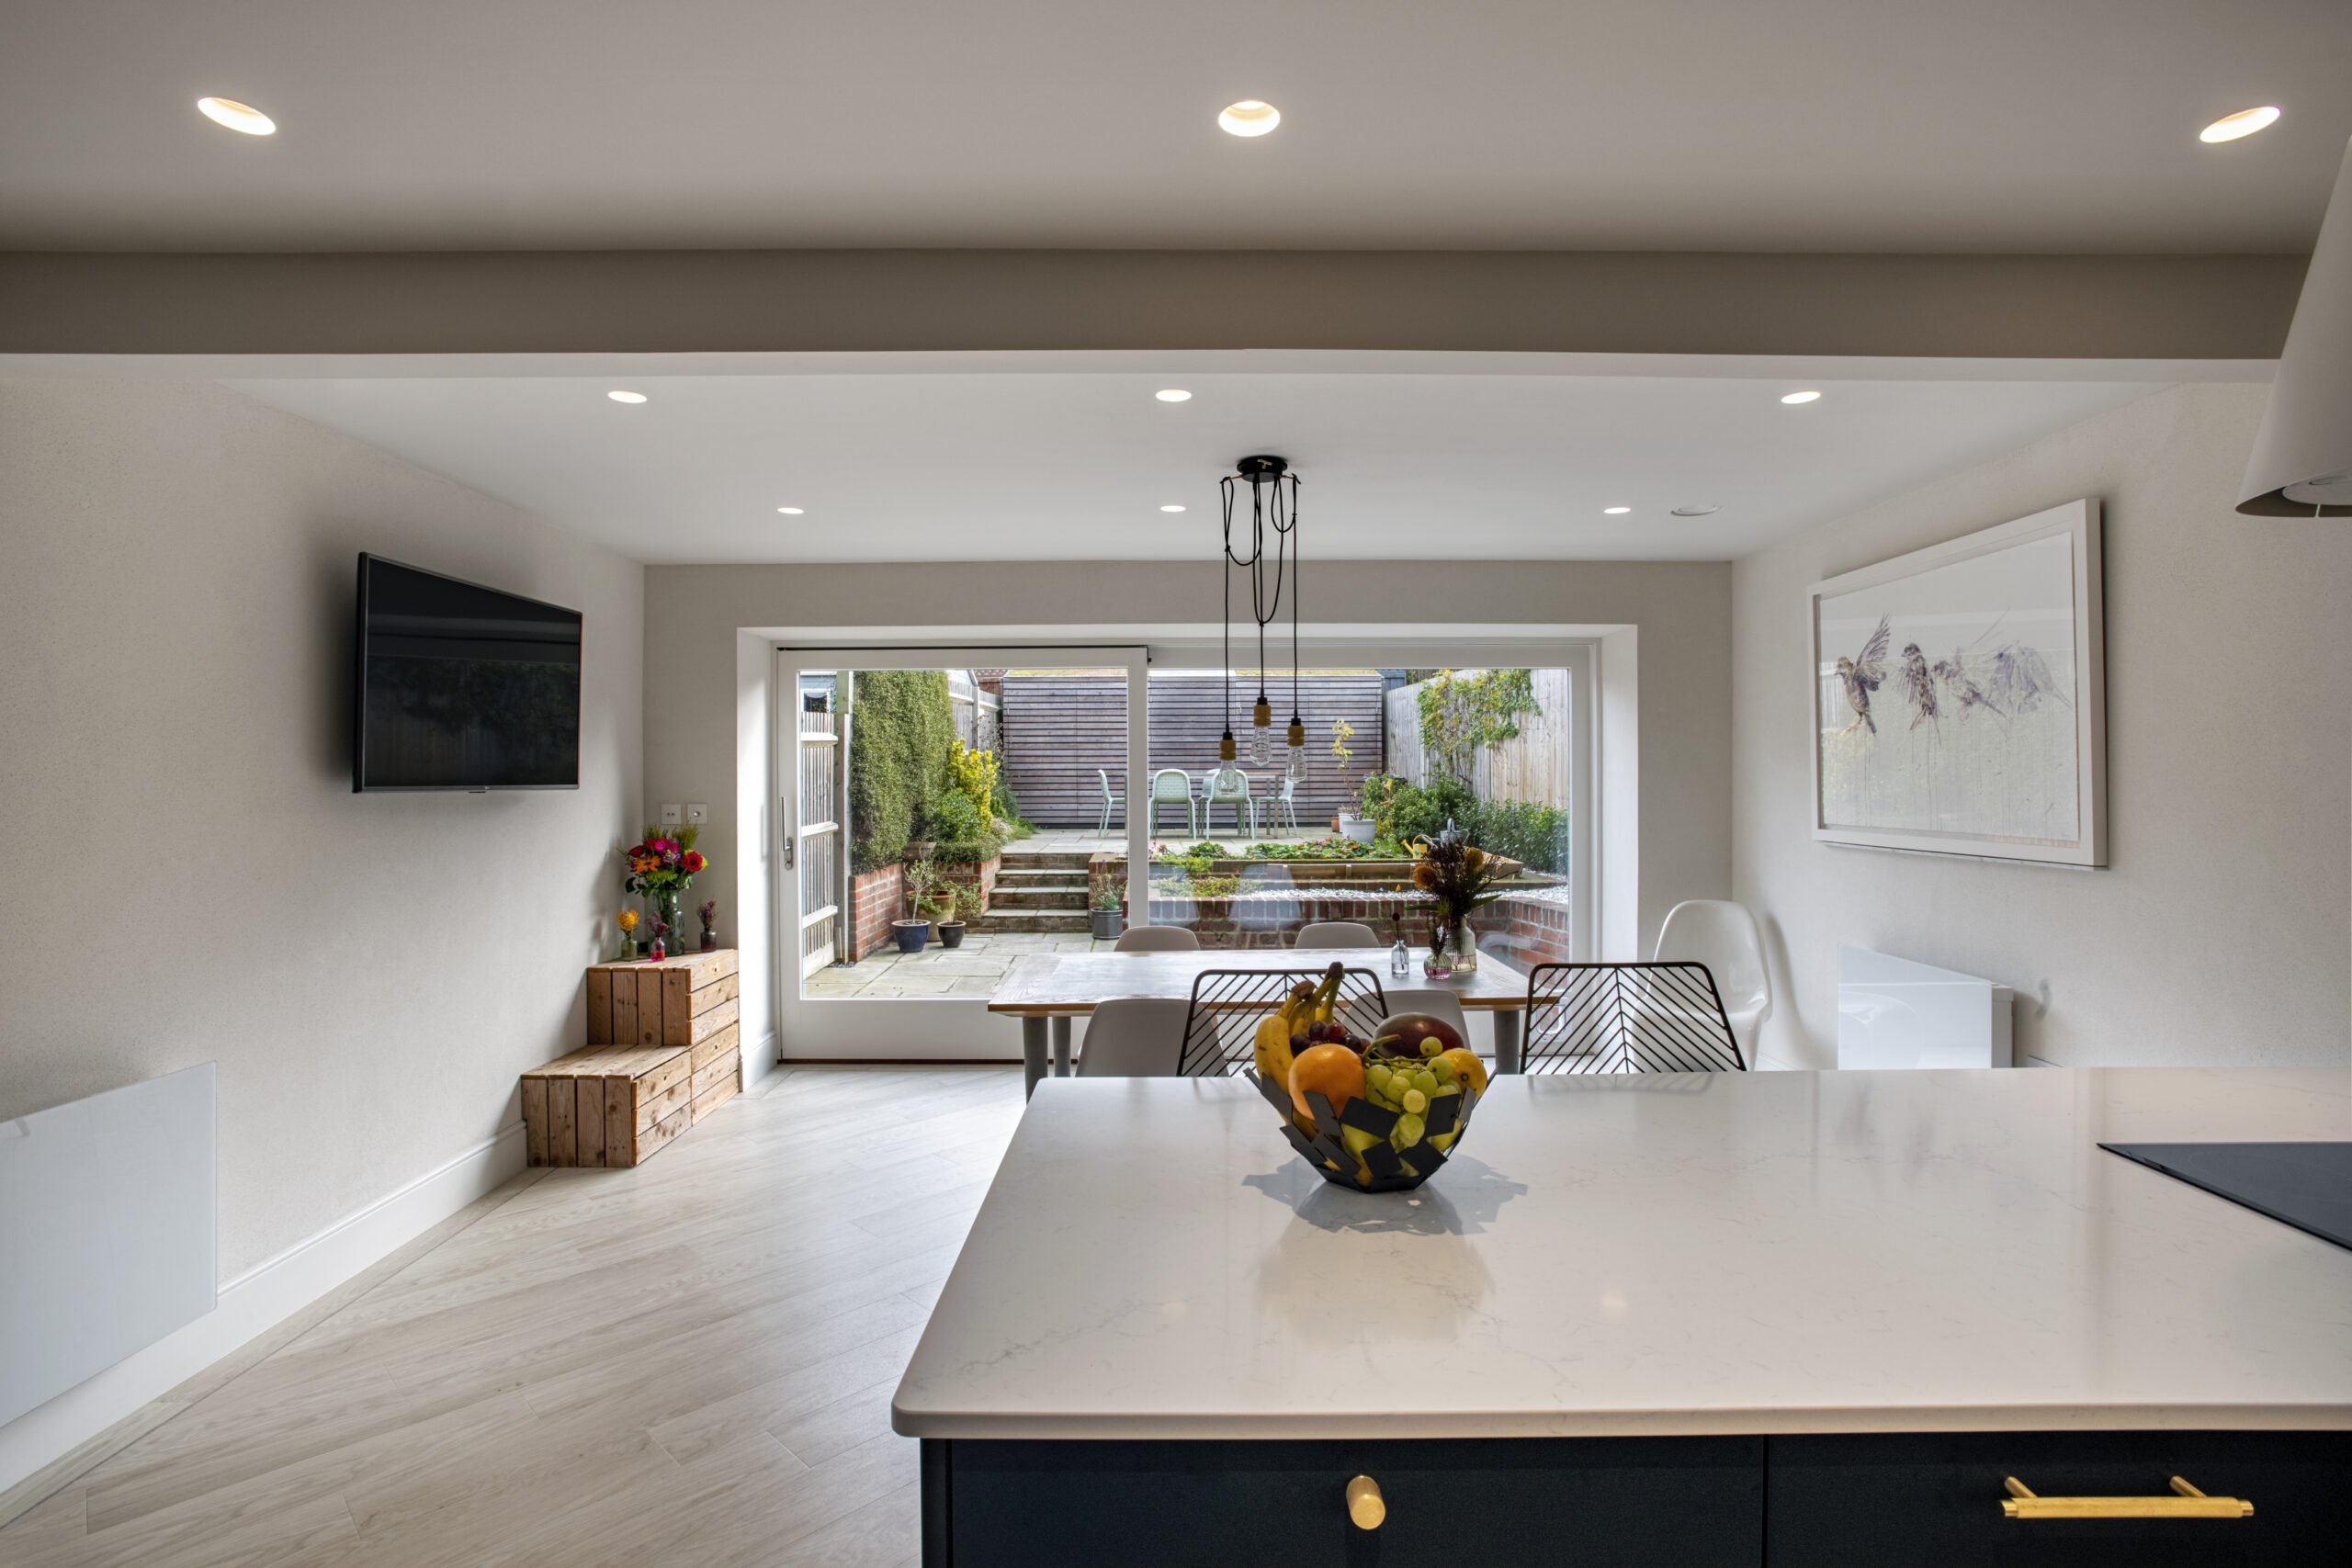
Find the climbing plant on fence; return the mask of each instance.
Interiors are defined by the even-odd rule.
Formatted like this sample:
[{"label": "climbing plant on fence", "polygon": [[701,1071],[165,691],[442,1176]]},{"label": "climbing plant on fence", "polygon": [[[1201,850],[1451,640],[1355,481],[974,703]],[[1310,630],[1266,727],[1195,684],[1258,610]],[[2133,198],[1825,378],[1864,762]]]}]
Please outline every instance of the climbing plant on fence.
[{"label": "climbing plant on fence", "polygon": [[855,672],[849,778],[853,869],[860,874],[897,863],[917,829],[922,808],[934,795],[956,787],[949,764],[956,736],[946,673],[943,671],[873,671]]},{"label": "climbing plant on fence", "polygon": [[1533,694],[1530,670],[1491,670],[1465,677],[1442,670],[1424,684],[1418,696],[1423,752],[1434,772],[1466,784],[1473,778],[1478,750],[1515,739],[1520,733],[1515,717],[1542,711]]}]

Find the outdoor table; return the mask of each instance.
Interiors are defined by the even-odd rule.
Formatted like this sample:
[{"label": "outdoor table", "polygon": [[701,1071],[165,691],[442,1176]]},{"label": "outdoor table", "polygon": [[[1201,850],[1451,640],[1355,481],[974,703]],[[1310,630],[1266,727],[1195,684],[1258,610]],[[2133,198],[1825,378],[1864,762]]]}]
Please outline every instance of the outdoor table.
[{"label": "outdoor table", "polygon": [[[989,1012],[1019,1017],[1022,1021],[1025,1089],[1030,1092],[1046,1073],[1049,1027],[1054,1076],[1070,1075],[1070,1019],[1090,1015],[1100,1002],[1117,998],[1148,997],[1188,1000],[1197,976],[1207,970],[1260,969],[1320,971],[1334,961],[1375,971],[1386,982],[1386,953],[1377,948],[1257,948],[1146,953],[1031,953],[1018,957],[988,1003]],[[1527,977],[1521,970],[1492,955],[1482,954],[1477,970],[1443,979],[1410,976],[1407,983],[1415,987],[1452,990],[1464,1010],[1494,1014],[1497,1073],[1519,1072],[1522,1018],[1527,999]]]}]

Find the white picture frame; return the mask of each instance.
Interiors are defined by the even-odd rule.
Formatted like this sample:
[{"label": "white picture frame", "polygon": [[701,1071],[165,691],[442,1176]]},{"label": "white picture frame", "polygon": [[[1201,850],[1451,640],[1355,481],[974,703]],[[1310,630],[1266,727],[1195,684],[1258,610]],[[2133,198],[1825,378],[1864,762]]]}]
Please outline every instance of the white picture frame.
[{"label": "white picture frame", "polygon": [[1815,583],[1807,591],[1808,642],[1813,672],[1810,730],[1812,838],[1826,844],[2085,868],[2107,864],[2101,515],[2098,502],[2086,498]]}]

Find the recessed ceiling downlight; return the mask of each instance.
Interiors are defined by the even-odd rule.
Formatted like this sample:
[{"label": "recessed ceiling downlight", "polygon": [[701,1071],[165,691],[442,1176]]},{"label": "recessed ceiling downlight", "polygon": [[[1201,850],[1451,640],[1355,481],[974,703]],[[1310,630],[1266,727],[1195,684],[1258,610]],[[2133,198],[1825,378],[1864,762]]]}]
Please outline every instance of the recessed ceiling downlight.
[{"label": "recessed ceiling downlight", "polygon": [[641,404],[648,401],[648,395],[630,390],[616,389],[608,391],[607,396],[611,400],[626,404]]},{"label": "recessed ceiling downlight", "polygon": [[2281,118],[2282,109],[2274,106],[2264,106],[2238,111],[2215,121],[2200,130],[2199,141],[2209,143],[2225,142],[2254,134],[2268,127]]},{"label": "recessed ceiling downlight", "polygon": [[780,506],[776,509],[779,513],[788,515],[803,515],[805,509],[795,506]]},{"label": "recessed ceiling downlight", "polygon": [[1603,508],[1604,514],[1616,515],[1628,513],[1632,509],[1628,506],[1619,505]]},{"label": "recessed ceiling downlight", "polygon": [[1156,400],[1165,402],[1175,403],[1189,400],[1193,396],[1189,390],[1179,389],[1166,389],[1155,392]]},{"label": "recessed ceiling downlight", "polygon": [[1252,138],[1268,134],[1280,124],[1280,112],[1272,105],[1260,100],[1243,100],[1229,105],[1219,113],[1217,121],[1222,130],[1237,137]]},{"label": "recessed ceiling downlight", "polygon": [[1818,389],[1804,389],[1792,392],[1782,395],[1780,400],[1781,403],[1792,405],[1810,403],[1820,400],[1823,394]]},{"label": "recessed ceiling downlight", "polygon": [[1186,507],[1182,504],[1165,504],[1159,509],[1162,512],[1168,513],[1181,513],[1186,512]]},{"label": "recessed ceiling downlight", "polygon": [[204,96],[197,100],[197,107],[206,117],[224,127],[248,135],[264,136],[274,134],[277,128],[270,117],[249,106],[237,101],[217,96]]},{"label": "recessed ceiling downlight", "polygon": [[1698,517],[1711,514],[1720,510],[1718,506],[1711,504],[1699,504],[1676,507],[1672,509],[1671,514],[1679,517]]}]

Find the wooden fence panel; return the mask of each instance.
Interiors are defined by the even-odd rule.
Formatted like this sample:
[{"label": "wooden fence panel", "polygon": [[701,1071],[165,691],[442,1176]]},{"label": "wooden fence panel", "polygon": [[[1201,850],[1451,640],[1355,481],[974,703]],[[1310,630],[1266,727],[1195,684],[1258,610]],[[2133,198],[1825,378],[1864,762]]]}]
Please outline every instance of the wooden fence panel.
[{"label": "wooden fence panel", "polygon": [[[1013,792],[1027,820],[1043,827],[1094,826],[1101,818],[1102,798],[1098,769],[1108,772],[1112,791],[1124,796],[1127,750],[1126,679],[1124,674],[1007,674],[1001,679],[1001,774]],[[1114,811],[1113,827],[1124,819]]]},{"label": "wooden fence panel", "polygon": [[[1114,790],[1125,795],[1125,710],[1124,676],[1008,674],[1003,681],[1004,772],[1028,818],[1043,827],[1094,826],[1102,817],[1098,768],[1109,772]],[[1382,680],[1375,671],[1306,675],[1299,682],[1298,701],[1306,729],[1306,769],[1295,807],[1302,827],[1328,832],[1329,818],[1354,807],[1361,781],[1383,766]],[[1217,766],[1217,739],[1225,726],[1223,681],[1211,676],[1168,673],[1150,678],[1149,768],[1175,767],[1197,774]],[[1287,759],[1283,733],[1291,709],[1290,684],[1285,677],[1268,688],[1277,720],[1271,772],[1279,772]],[[1249,717],[1256,685],[1236,678],[1233,719],[1245,771],[1258,772],[1249,761]],[[1177,807],[1162,807],[1153,836],[1175,840],[1185,836],[1184,813]],[[1344,719],[1354,731],[1344,742],[1351,754],[1343,761],[1331,750],[1333,720]],[[1228,831],[1230,807],[1219,807],[1219,829]],[[1123,813],[1114,812],[1114,829],[1125,823]]]},{"label": "wooden fence panel", "polygon": [[[1573,711],[1568,673],[1565,669],[1532,670],[1531,684],[1541,713],[1518,716],[1519,737],[1480,751],[1474,767],[1473,788],[1481,798],[1518,801],[1557,807],[1570,805],[1569,764],[1573,741]],[[1420,745],[1419,697],[1424,684],[1419,682],[1386,693],[1386,717],[1391,771],[1417,784],[1427,784],[1427,762]],[[1478,674],[1476,671],[1462,671],[1457,677]]]}]

